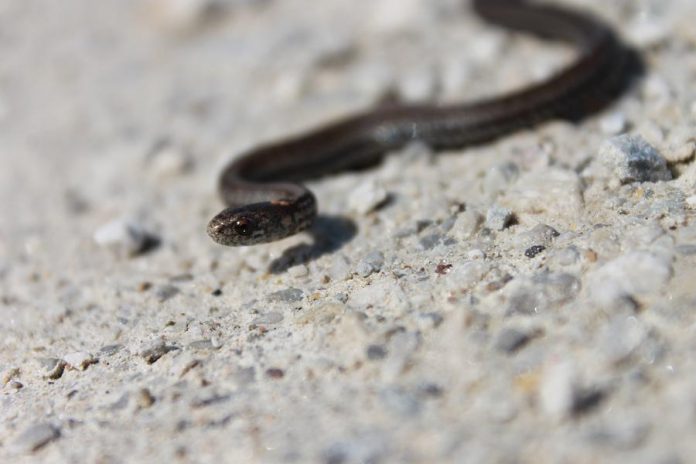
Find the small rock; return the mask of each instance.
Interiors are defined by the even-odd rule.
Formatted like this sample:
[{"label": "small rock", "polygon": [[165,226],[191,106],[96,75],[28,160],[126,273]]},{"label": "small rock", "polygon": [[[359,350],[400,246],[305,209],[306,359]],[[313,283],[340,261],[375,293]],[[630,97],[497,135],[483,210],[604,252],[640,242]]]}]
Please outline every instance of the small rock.
[{"label": "small rock", "polygon": [[171,351],[179,349],[175,346],[167,345],[163,342],[160,342],[152,347],[141,352],[140,356],[143,357],[148,364],[152,364],[162,357],[164,355]]},{"label": "small rock", "polygon": [[532,336],[530,332],[521,330],[516,328],[505,328],[499,333],[495,343],[495,348],[500,351],[506,353],[512,353],[523,347],[525,345],[531,340]]},{"label": "small rock", "polygon": [[163,30],[175,33],[185,33],[196,29],[202,26],[216,15],[219,15],[220,5],[219,0],[148,0],[147,4],[149,16],[154,25]]},{"label": "small rock", "polygon": [[2,386],[6,385],[12,380],[20,375],[20,369],[15,367],[11,368],[10,368],[3,372],[2,379]]},{"label": "small rock", "polygon": [[669,259],[645,251],[638,251],[623,255],[607,263],[588,277],[590,283],[589,290],[592,297],[599,305],[611,306],[619,301],[658,291],[669,281],[672,275],[672,265]]},{"label": "small rock", "polygon": [[303,264],[299,265],[293,266],[288,269],[288,274],[291,276],[295,278],[304,277],[308,275],[309,274],[309,270],[307,266]]},{"label": "small rock", "polygon": [[642,48],[654,48],[666,42],[671,36],[674,30],[668,24],[663,21],[659,21],[650,14],[641,14],[637,19],[628,25],[628,35],[633,43]]},{"label": "small rock", "polygon": [[646,98],[658,102],[664,102],[668,100],[672,94],[672,90],[668,82],[663,77],[653,74],[644,79],[643,86],[643,92]]},{"label": "small rock", "polygon": [[348,198],[347,202],[349,210],[361,215],[366,215],[382,206],[388,200],[388,194],[385,189],[379,186],[373,181],[369,181],[361,184],[354,189]]},{"label": "small rock", "polygon": [[283,321],[284,316],[281,312],[272,311],[267,313],[260,315],[253,320],[251,324],[260,325],[270,325],[277,324]]},{"label": "small rock", "polygon": [[274,379],[279,379],[283,378],[285,374],[283,370],[278,368],[270,368],[266,370],[266,374],[269,378]]},{"label": "small rock", "polygon": [[413,417],[419,413],[422,405],[416,396],[402,388],[395,387],[391,388],[386,388],[381,391],[379,396],[384,406],[393,413],[403,417]]},{"label": "small rock", "polygon": [[600,119],[600,128],[603,133],[607,135],[617,135],[625,131],[627,127],[627,121],[625,115],[621,112],[614,112]]},{"label": "small rock", "polygon": [[561,418],[571,414],[573,408],[577,386],[577,376],[576,371],[573,365],[567,362],[563,362],[546,369],[542,378],[539,390],[539,398],[541,406],[544,412],[553,417]]},{"label": "small rock", "polygon": [[369,360],[379,360],[383,359],[387,356],[387,352],[384,346],[372,344],[368,346],[366,353]]},{"label": "small rock", "polygon": [[7,385],[11,388],[17,390],[18,390],[24,387],[24,385],[20,382],[16,380],[12,379]]},{"label": "small rock", "polygon": [[328,274],[332,281],[337,282],[347,280],[352,276],[351,265],[350,260],[346,256],[342,255],[335,255],[332,260],[331,265],[329,269]]},{"label": "small rock", "polygon": [[99,361],[93,357],[89,353],[83,352],[76,352],[67,355],[62,358],[67,364],[67,366],[73,369],[85,371],[89,365],[94,364]]},{"label": "small rock", "polygon": [[513,222],[514,216],[511,210],[498,205],[494,205],[488,209],[486,216],[485,225],[488,228],[497,231],[502,231]]},{"label": "small rock", "polygon": [[535,257],[546,250],[546,247],[542,245],[534,245],[530,247],[529,247],[524,253],[526,257],[531,259]]},{"label": "small rock", "polygon": [[44,370],[44,377],[50,379],[55,380],[61,377],[63,374],[66,363],[62,359],[52,358],[38,358],[37,361]]},{"label": "small rock", "polygon": [[493,198],[508,187],[518,179],[520,170],[518,166],[512,162],[508,162],[501,165],[495,166],[488,170],[485,175],[482,185],[484,194],[491,198]]},{"label": "small rock", "polygon": [[468,240],[476,234],[484,220],[483,216],[479,212],[470,210],[467,210],[457,215],[455,222],[451,230],[451,236],[458,240]]},{"label": "small rock", "polygon": [[384,261],[384,256],[382,252],[375,250],[370,253],[363,258],[357,265],[356,270],[357,274],[363,277],[368,277],[370,274],[375,273],[380,271],[383,265]]},{"label": "small rock", "polygon": [[45,423],[30,426],[16,438],[11,445],[12,450],[16,453],[26,453],[35,451],[41,448],[50,442],[59,438],[60,436],[60,430],[52,425]]},{"label": "small rock", "polygon": [[157,144],[151,155],[151,168],[155,176],[161,179],[172,177],[183,174],[190,170],[193,165],[192,159],[183,151],[166,142]]},{"label": "small rock", "polygon": [[137,392],[136,399],[136,403],[140,409],[144,409],[148,408],[155,403],[155,398],[147,388],[142,388]]},{"label": "small rock", "polygon": [[370,22],[367,24],[377,32],[382,33],[394,33],[409,28],[427,13],[424,11],[424,7],[418,0],[380,0],[375,2],[371,9],[372,13],[366,19]]},{"label": "small rock", "polygon": [[430,250],[441,244],[445,240],[445,236],[439,232],[435,232],[426,235],[419,239],[418,246],[420,250]]},{"label": "small rock", "polygon": [[295,288],[288,288],[288,289],[277,291],[267,295],[267,300],[271,302],[298,302],[302,300],[304,293],[302,290]]},{"label": "small rock", "polygon": [[622,184],[637,182],[654,182],[671,180],[672,176],[667,166],[666,161],[655,148],[650,145],[640,136],[622,135],[612,138],[602,144],[599,151],[598,160],[607,170],[610,178]]},{"label": "small rock", "polygon": [[691,125],[683,124],[671,129],[667,138],[667,142],[664,147],[663,153],[668,163],[683,163],[693,158],[696,151],[696,136],[694,133],[694,129]]},{"label": "small rock", "polygon": [[120,256],[132,257],[143,253],[154,247],[160,241],[157,237],[149,232],[139,223],[122,219],[118,219],[110,222],[102,226],[95,231],[93,238],[98,245],[112,250]]},{"label": "small rock", "polygon": [[109,345],[102,347],[99,351],[99,353],[104,355],[107,356],[112,356],[123,348],[123,345],[117,344],[113,344],[115,345]]},{"label": "small rock", "polygon": [[686,204],[689,209],[696,210],[696,195],[694,195],[687,197],[685,200]]},{"label": "small rock", "polygon": [[181,291],[175,286],[170,284],[166,284],[159,287],[154,292],[157,299],[160,303],[164,302],[170,299],[179,293]]},{"label": "small rock", "polygon": [[210,350],[219,349],[219,347],[214,346],[212,340],[208,339],[204,339],[202,340],[197,340],[189,343],[188,348],[195,350]]}]

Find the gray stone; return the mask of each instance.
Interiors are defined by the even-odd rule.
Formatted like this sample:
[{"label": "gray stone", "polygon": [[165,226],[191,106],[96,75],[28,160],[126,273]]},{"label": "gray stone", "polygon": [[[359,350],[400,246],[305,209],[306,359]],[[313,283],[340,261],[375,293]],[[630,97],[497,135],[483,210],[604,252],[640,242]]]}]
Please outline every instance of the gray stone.
[{"label": "gray stone", "polygon": [[486,227],[495,231],[501,231],[511,224],[514,218],[512,211],[498,205],[494,205],[488,209],[486,216],[485,225]]},{"label": "gray stone", "polygon": [[637,182],[654,182],[671,180],[672,176],[665,160],[660,153],[640,136],[626,135],[621,135],[612,138],[603,143],[599,149],[598,160],[607,170],[610,177],[622,184]]},{"label": "gray stone", "polygon": [[514,328],[505,328],[499,333],[495,342],[495,348],[500,351],[507,353],[513,353],[527,344],[532,337],[530,332]]},{"label": "gray stone", "polygon": [[52,425],[47,423],[41,423],[30,426],[26,429],[17,437],[11,442],[11,449],[16,453],[26,453],[35,451],[60,437],[60,430]]},{"label": "gray stone", "polygon": [[368,277],[370,274],[375,273],[380,271],[384,263],[384,256],[382,252],[376,250],[371,252],[362,259],[358,264],[356,268],[356,273],[362,277]]},{"label": "gray stone", "polygon": [[301,301],[304,296],[304,292],[302,290],[295,288],[290,288],[278,291],[271,293],[267,296],[267,300],[271,302],[297,302]]}]

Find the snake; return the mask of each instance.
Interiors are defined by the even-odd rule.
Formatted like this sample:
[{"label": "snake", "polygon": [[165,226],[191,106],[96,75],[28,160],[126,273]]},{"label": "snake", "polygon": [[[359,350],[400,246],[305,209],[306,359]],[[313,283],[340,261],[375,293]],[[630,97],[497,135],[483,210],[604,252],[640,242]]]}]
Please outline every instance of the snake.
[{"label": "snake", "polygon": [[243,246],[267,243],[285,238],[309,228],[317,216],[317,198],[302,182],[343,171],[363,169],[378,163],[388,154],[404,147],[415,140],[428,146],[435,152],[480,144],[524,128],[530,128],[550,119],[565,119],[575,122],[603,108],[625,89],[631,63],[635,61],[635,52],[624,44],[609,25],[590,13],[548,4],[531,3],[526,0],[472,0],[471,9],[486,22],[513,31],[520,31],[540,38],[568,43],[576,49],[575,57],[569,64],[546,79],[500,95],[469,102],[448,103],[401,103],[383,104],[303,133],[256,147],[225,165],[219,178],[219,191],[226,208],[212,218],[207,227],[207,233],[217,243],[228,246]]}]

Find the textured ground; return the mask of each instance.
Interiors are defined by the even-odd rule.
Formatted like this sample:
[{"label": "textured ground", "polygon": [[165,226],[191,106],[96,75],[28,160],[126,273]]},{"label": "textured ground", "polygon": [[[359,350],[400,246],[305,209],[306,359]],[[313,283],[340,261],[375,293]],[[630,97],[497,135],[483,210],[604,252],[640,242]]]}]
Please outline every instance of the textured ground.
[{"label": "textured ground", "polygon": [[[204,233],[206,222],[220,207],[214,184],[221,165],[246,148],[370,105],[392,94],[411,101],[470,99],[542,79],[572,57],[571,50],[500,32],[478,22],[457,0],[231,0],[214,2],[202,0],[5,0],[0,2],[0,369],[0,462],[311,462],[332,463],[433,462],[690,462],[696,452],[696,291],[696,166],[693,162],[696,119],[694,4],[691,0],[576,1],[614,24],[644,55],[649,72],[633,92],[606,112],[578,126],[557,122],[483,146],[435,157],[415,144],[374,170],[312,182],[324,214],[318,247],[307,234],[256,249],[228,249],[213,244]],[[632,173],[631,157],[646,160]],[[612,139],[623,131],[634,137]]]}]

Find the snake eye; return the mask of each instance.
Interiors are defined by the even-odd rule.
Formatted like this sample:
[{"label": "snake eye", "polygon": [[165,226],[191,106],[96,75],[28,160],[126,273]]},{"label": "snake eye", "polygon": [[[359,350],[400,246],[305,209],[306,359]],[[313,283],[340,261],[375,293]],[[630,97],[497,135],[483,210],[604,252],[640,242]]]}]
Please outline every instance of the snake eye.
[{"label": "snake eye", "polygon": [[237,234],[241,236],[247,236],[251,235],[253,228],[253,222],[245,218],[241,218],[234,222],[234,229]]}]

